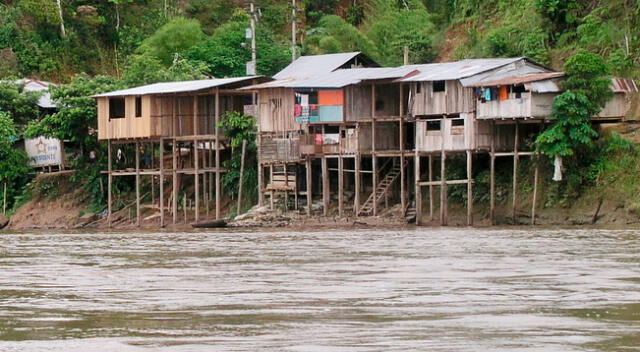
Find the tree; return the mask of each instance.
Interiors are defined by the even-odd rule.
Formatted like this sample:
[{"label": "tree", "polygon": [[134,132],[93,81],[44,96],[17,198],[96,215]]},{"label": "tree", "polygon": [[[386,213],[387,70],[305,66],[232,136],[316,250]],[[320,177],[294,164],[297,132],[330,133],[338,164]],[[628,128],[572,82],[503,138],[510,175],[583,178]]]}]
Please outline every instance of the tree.
[{"label": "tree", "polygon": [[3,111],[8,114],[14,123],[24,127],[32,120],[38,119],[39,114],[39,109],[37,105],[37,102],[42,92],[25,91],[22,85],[9,81],[0,81],[0,111]]},{"label": "tree", "polygon": [[552,109],[552,113],[549,119],[554,121],[552,125],[537,137],[536,143],[539,150],[550,157],[575,155],[577,150],[592,146],[592,141],[598,134],[591,128],[591,118],[598,114],[613,94],[610,88],[610,78],[607,77],[609,70],[603,58],[599,55],[582,51],[568,59],[564,66],[564,70],[567,76],[561,87],[566,91],[556,97]]},{"label": "tree", "polygon": [[8,191],[8,198],[13,199],[18,193],[26,181],[29,170],[27,163],[28,158],[25,152],[21,150],[12,148],[12,142],[17,138],[17,129],[13,121],[8,113],[0,111],[0,185],[6,186]]},{"label": "tree", "polygon": [[[241,44],[247,42],[245,35],[245,29],[249,27],[249,20],[247,15],[243,13],[237,13],[231,21],[217,28],[209,38],[194,47],[186,54],[186,58],[191,61],[204,63],[208,68],[207,72],[215,77],[242,76],[246,75],[246,62],[251,60],[251,52]],[[258,74],[273,75],[287,65],[290,59],[290,48],[285,44],[277,41],[274,35],[265,27],[259,25],[256,30],[257,62]]]},{"label": "tree", "polygon": [[135,55],[130,61],[129,65],[125,68],[123,76],[123,81],[126,86],[137,86],[161,82],[192,80],[208,78],[206,74],[207,68],[203,63],[188,61],[182,58],[177,57],[169,68],[165,67],[157,58],[141,55]]},{"label": "tree", "polygon": [[89,96],[96,94],[118,89],[123,87],[122,83],[112,76],[97,76],[92,78],[86,75],[77,75],[69,84],[51,88],[52,99],[56,102],[59,109],[56,113],[46,116],[39,121],[35,121],[29,124],[24,136],[31,137],[42,135],[72,142],[76,144],[81,153],[93,150],[98,142],[94,132],[97,128],[97,116],[95,100]]},{"label": "tree", "polygon": [[184,54],[188,49],[201,42],[205,37],[202,31],[200,24],[197,20],[182,18],[176,18],[161,27],[152,35],[143,42],[139,49],[140,54],[157,58],[162,63],[167,66],[170,66],[174,59],[176,54]]}]

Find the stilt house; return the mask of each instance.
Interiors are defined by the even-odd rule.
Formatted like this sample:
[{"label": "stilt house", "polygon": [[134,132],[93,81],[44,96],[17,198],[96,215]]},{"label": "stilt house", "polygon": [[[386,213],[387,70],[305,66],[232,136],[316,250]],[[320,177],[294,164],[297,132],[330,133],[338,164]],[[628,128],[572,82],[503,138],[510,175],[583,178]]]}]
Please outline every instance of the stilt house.
[{"label": "stilt house", "polygon": [[[440,223],[447,224],[447,187],[453,185],[466,184],[468,199],[472,200],[474,154],[485,153],[491,157],[491,220],[495,210],[495,194],[494,175],[496,157],[514,157],[513,199],[512,210],[515,217],[517,198],[517,171],[519,157],[534,155],[532,140],[543,129],[563,75],[526,58],[488,59],[472,59],[455,62],[405,66],[393,68],[366,67],[375,65],[363,59],[361,65],[353,65],[354,58],[362,57],[357,53],[302,57],[274,77],[274,81],[245,88],[258,91],[260,99],[258,121],[260,203],[268,196],[273,207],[274,199],[281,195],[287,200],[294,195],[294,205],[298,207],[298,195],[306,196],[307,210],[311,214],[313,194],[322,195],[322,210],[327,216],[334,194],[338,204],[338,214],[342,215],[351,210],[354,215],[376,215],[379,209],[397,201],[407,216],[414,212],[418,224],[422,216],[424,190],[428,188],[430,218],[434,219],[435,200],[439,197]],[[596,119],[620,119],[626,111],[625,94],[637,90],[631,80],[614,79],[611,84],[616,96]],[[464,154],[467,160],[467,177],[463,179],[446,179],[446,159],[455,154]],[[468,201],[468,225],[473,223],[473,201]],[[428,168],[420,167],[428,158]],[[532,216],[535,221],[535,199]],[[440,186],[439,196],[433,193]]]},{"label": "stilt house", "polygon": [[[221,217],[221,192],[220,177],[224,170],[221,165],[227,142],[217,124],[221,115],[230,111],[238,111],[253,115],[255,98],[252,92],[237,89],[266,80],[259,77],[239,77],[205,80],[159,83],[96,95],[98,115],[98,139],[108,142],[108,203],[109,225],[111,225],[112,205],[112,178],[118,176],[136,176],[136,215],[138,226],[141,220],[140,208],[140,178],[148,175],[151,179],[152,203],[158,207],[161,227],[165,225],[165,211],[172,213],[174,225],[178,220],[178,202],[181,197],[186,221],[188,208],[192,208],[194,221],[198,221],[204,207],[208,215],[210,207],[214,208],[216,220]],[[193,176],[193,192],[186,193],[186,175]],[[169,197],[165,199],[166,189],[165,182],[171,180]],[[158,181],[157,198],[155,186],[156,177]],[[128,155],[132,148],[134,156]],[[114,145],[118,146],[114,156]]]}]

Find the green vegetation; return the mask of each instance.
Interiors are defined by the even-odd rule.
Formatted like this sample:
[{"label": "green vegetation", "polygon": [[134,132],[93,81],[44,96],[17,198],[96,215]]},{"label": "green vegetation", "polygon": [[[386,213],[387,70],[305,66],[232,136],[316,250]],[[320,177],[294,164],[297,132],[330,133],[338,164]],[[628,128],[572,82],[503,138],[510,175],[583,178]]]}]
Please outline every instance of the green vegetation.
[{"label": "green vegetation", "polygon": [[[22,136],[48,135],[68,140],[77,181],[84,186],[97,210],[104,201],[104,180],[98,171],[105,168],[105,147],[96,142],[95,102],[88,96],[105,91],[158,82],[245,75],[245,65],[251,56],[245,31],[249,24],[248,6],[241,0],[204,1],[150,0],[62,0],[60,10],[55,1],[35,0],[0,0],[0,129],[3,140],[0,182],[11,182],[11,199],[17,198],[29,180],[24,157],[9,146]],[[298,15],[298,53],[317,54],[359,50],[383,66],[402,64],[404,46],[409,48],[411,63],[419,63],[494,56],[525,56],[569,74],[565,84],[567,91],[555,100],[553,117],[556,122],[537,140],[539,149],[549,156],[564,155],[567,172],[567,181],[556,185],[558,198],[569,196],[585,186],[599,186],[628,161],[636,158],[636,151],[623,146],[618,137],[600,137],[589,123],[589,118],[597,113],[610,93],[606,88],[608,74],[640,78],[640,5],[637,0],[560,1],[556,0],[513,1],[507,0],[371,0],[300,0]],[[257,30],[258,74],[271,75],[284,67],[290,60],[290,2],[275,0],[256,0],[259,11]],[[255,197],[255,144],[245,116],[228,115],[221,123],[234,145],[228,173],[223,180],[226,190],[235,197],[239,180],[240,147],[243,139],[249,141],[248,166],[244,181],[248,198]],[[44,117],[35,104],[38,96],[11,82],[21,77],[33,77],[65,84],[51,90],[52,97],[60,107],[58,112]],[[114,186],[117,191],[128,192],[132,185],[119,180]]]}]

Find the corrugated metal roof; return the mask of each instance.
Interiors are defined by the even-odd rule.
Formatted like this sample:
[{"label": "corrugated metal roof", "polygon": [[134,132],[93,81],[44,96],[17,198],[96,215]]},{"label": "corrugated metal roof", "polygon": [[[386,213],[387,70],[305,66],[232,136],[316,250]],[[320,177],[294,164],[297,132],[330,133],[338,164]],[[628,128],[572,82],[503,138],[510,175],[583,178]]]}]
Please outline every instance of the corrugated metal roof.
[{"label": "corrugated metal roof", "polygon": [[455,62],[426,64],[420,65],[410,65],[404,67],[412,67],[421,73],[399,80],[405,82],[429,81],[452,80],[461,79],[516,62],[525,58],[492,58],[490,59],[467,59]]},{"label": "corrugated metal roof", "polygon": [[229,84],[236,83],[257,78],[260,76],[244,76],[246,77],[223,78],[217,79],[199,80],[175,82],[168,82],[158,83],[127,89],[115,91],[94,95],[91,97],[95,98],[100,97],[125,96],[139,95],[160,94],[177,93],[197,91],[221,86]]},{"label": "corrugated metal roof", "polygon": [[634,81],[635,80],[615,77],[613,78],[612,79],[612,89],[614,92],[619,93],[638,92],[638,89]]},{"label": "corrugated metal roof", "polygon": [[406,67],[384,68],[366,68],[340,69],[310,78],[288,79],[283,79],[247,87],[242,89],[287,88],[315,88],[320,89],[335,88],[339,88],[369,80],[378,80],[395,79],[403,77],[414,71],[414,67],[404,66]]},{"label": "corrugated metal roof", "polygon": [[[562,91],[558,83],[557,79],[554,80],[545,80],[527,83],[525,85],[526,89],[538,93],[556,93]],[[627,79],[623,78],[613,77],[611,80],[611,88],[613,92],[618,93],[625,93],[638,92],[638,89],[635,83],[632,79]]]},{"label": "corrugated metal roof", "polygon": [[537,73],[521,75],[513,76],[500,79],[480,82],[468,85],[468,87],[486,87],[508,85],[515,85],[557,78],[564,76],[564,72],[546,72],[542,73]]},{"label": "corrugated metal roof", "polygon": [[342,53],[319,55],[301,56],[278,73],[272,77],[278,79],[297,78],[295,79],[312,77],[331,72],[339,68],[357,56],[361,54],[360,52],[351,52],[347,53]]}]

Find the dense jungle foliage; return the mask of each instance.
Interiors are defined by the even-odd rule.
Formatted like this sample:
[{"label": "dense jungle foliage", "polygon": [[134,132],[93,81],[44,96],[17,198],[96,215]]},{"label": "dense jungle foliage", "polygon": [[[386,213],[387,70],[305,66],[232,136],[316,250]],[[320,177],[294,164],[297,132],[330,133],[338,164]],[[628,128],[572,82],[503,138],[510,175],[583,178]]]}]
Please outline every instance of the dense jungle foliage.
[{"label": "dense jungle foliage", "polygon": [[[87,162],[89,151],[98,151],[98,163],[104,163],[103,148],[95,141],[95,107],[88,95],[114,89],[162,81],[243,75],[251,54],[244,44],[249,20],[247,1],[238,0],[0,0],[0,81],[0,156],[0,180],[15,185],[13,195],[28,181],[26,168],[3,169],[3,163],[12,165],[25,156],[14,153],[8,156],[8,144],[22,135],[48,134],[71,141],[77,150],[74,168],[79,170],[79,177],[85,177],[97,204],[102,203],[104,194],[98,186],[100,168]],[[408,47],[412,64],[478,57],[528,56],[555,69],[571,68],[569,58],[584,50],[596,56],[597,75],[611,74],[638,78],[640,56],[640,0],[635,0],[372,0],[298,0],[297,23],[298,54],[316,54],[359,50],[383,65],[402,64],[404,46]],[[283,0],[256,0],[259,17],[257,28],[258,74],[270,75],[284,67],[291,58],[290,38],[291,2]],[[596,134],[589,128],[572,140],[563,140],[562,130],[569,124],[582,121],[598,107],[586,102],[584,114],[573,121],[559,121],[555,128],[539,141],[542,149],[550,154],[571,155],[575,147],[586,149]],[[53,88],[52,95],[61,108],[53,115],[41,116],[35,105],[36,97],[7,82],[21,77],[31,77],[69,85]],[[582,104],[599,93],[586,93],[575,86],[556,103],[558,114],[573,104]],[[229,178],[228,184],[238,183]]]}]

